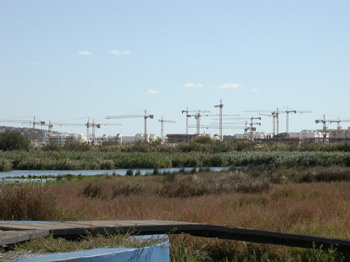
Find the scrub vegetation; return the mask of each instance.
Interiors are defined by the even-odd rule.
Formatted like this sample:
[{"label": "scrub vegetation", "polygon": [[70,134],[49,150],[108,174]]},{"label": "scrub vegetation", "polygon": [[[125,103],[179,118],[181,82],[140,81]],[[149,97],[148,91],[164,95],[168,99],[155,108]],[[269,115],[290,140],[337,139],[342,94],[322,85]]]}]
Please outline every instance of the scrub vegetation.
[{"label": "scrub vegetation", "polygon": [[[0,216],[2,220],[53,220],[57,221],[72,220],[164,220],[196,222],[290,233],[314,235],[335,238],[350,239],[350,211],[350,168],[344,166],[322,167],[272,167],[267,165],[241,170],[234,170],[218,173],[203,172],[196,174],[180,174],[137,176],[106,175],[91,177],[82,177],[48,182],[43,186],[35,184],[19,185],[1,185]],[[349,261],[347,256],[334,250],[324,251],[316,249],[311,250],[269,245],[252,244],[243,242],[201,238],[182,235],[171,235],[171,261]]]}]

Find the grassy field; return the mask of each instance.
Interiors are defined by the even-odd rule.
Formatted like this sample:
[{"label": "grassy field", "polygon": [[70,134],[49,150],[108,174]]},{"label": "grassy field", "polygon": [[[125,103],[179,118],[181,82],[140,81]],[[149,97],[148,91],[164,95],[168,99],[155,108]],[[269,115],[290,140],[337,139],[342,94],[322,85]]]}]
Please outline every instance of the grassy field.
[{"label": "grassy field", "polygon": [[[341,166],[304,168],[274,168],[261,166],[243,171],[231,171],[220,173],[183,174],[160,176],[139,176],[135,177],[105,176],[51,182],[42,187],[34,184],[1,187],[0,216],[3,220],[120,220],[152,219],[197,222],[299,234],[306,234],[336,238],[350,239],[350,168]],[[171,239],[171,261],[348,261],[344,256],[333,251],[307,250],[267,245],[250,244],[242,242],[210,239],[173,235]]]}]

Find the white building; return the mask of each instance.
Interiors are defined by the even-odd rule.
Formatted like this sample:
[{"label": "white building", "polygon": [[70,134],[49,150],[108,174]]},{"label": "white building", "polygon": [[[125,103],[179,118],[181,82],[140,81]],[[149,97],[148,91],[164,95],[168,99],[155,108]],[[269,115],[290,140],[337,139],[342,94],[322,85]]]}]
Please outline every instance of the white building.
[{"label": "white building", "polygon": [[97,144],[101,145],[105,142],[113,142],[120,143],[121,136],[119,134],[116,136],[111,136],[104,134],[103,136],[99,137],[95,137],[94,142]]},{"label": "white building", "polygon": [[341,127],[338,129],[330,129],[329,132],[329,138],[350,138],[350,127],[347,128],[349,129],[341,129]]},{"label": "white building", "polygon": [[82,134],[52,134],[51,136],[45,135],[44,142],[47,144],[51,143],[50,142],[58,146],[64,146],[67,141],[67,140],[72,139],[76,141],[86,142],[87,141],[86,137]]},{"label": "white building", "polygon": [[[138,141],[145,141],[144,134],[141,134],[139,133],[134,136],[122,136],[120,135],[119,143],[123,145],[137,142]],[[148,134],[147,136],[147,140],[148,142],[153,141],[155,141],[157,138],[158,137],[154,134]]]},{"label": "white building", "polygon": [[[320,139],[324,138],[324,132],[320,131],[310,130],[303,130],[299,132],[289,132],[289,138],[310,139]],[[325,137],[328,138],[328,134],[327,133]]]},{"label": "white building", "polygon": [[[258,139],[266,139],[274,137],[272,136],[274,135],[263,132],[253,132],[253,140]],[[246,133],[248,134],[235,134],[234,137],[236,139],[250,139],[250,133]]]}]

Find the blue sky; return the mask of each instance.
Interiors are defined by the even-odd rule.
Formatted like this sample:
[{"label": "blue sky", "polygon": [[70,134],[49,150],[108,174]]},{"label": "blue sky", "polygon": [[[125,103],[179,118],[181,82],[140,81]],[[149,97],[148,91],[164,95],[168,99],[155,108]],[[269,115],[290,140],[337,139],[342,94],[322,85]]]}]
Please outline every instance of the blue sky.
[{"label": "blue sky", "polygon": [[[177,124],[165,124],[165,133],[185,133],[185,116],[180,112],[188,107],[191,110],[210,110],[212,114],[218,114],[218,109],[213,107],[222,99],[224,105],[223,113],[249,117],[258,113],[246,114],[245,110],[274,110],[275,108],[313,111],[308,114],[290,114],[290,131],[322,128],[314,122],[325,114],[327,119],[350,118],[349,96],[350,78],[350,31],[350,1],[295,0],[273,1],[182,1],[64,1],[32,1],[0,0],[0,109],[0,119],[30,119],[35,115],[39,120],[56,122],[63,121],[82,123],[89,117],[99,123],[121,123],[123,126],[104,126],[97,133],[132,135],[143,132],[143,119],[104,120],[107,115],[141,114],[146,109],[156,117],[148,122],[148,132],[160,135],[160,118],[172,120]],[[272,120],[264,116],[258,131],[272,132]],[[86,133],[84,128],[73,127],[57,128],[53,130]],[[215,123],[214,117],[202,117],[201,124]],[[285,115],[280,116],[280,131],[285,132]],[[224,134],[242,133],[242,130],[224,130]],[[213,134],[219,132],[214,129],[204,131]],[[195,125],[194,119],[190,119],[190,124]],[[347,128],[348,122],[341,125]],[[196,132],[193,127],[189,133]]]}]

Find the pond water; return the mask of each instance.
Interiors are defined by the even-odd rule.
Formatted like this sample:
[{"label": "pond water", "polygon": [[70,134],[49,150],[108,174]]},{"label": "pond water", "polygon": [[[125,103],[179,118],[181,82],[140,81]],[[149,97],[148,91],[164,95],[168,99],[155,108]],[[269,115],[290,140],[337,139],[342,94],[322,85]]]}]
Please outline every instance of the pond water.
[{"label": "pond water", "polygon": [[[22,177],[22,176],[27,178],[29,176],[38,178],[48,176],[62,176],[66,174],[79,175],[87,176],[96,175],[114,175],[112,174],[124,176],[128,173],[126,172],[132,172],[134,176],[135,174],[146,175],[150,175],[154,174],[154,169],[115,169],[113,170],[17,170],[6,172],[0,172],[0,178],[7,178]],[[183,170],[186,172],[192,172],[194,168],[161,168],[157,170],[158,174],[171,173],[178,173]],[[195,172],[198,172],[204,169],[213,172],[218,172],[225,171],[229,169],[229,167],[211,167],[207,168],[195,168]]]}]

